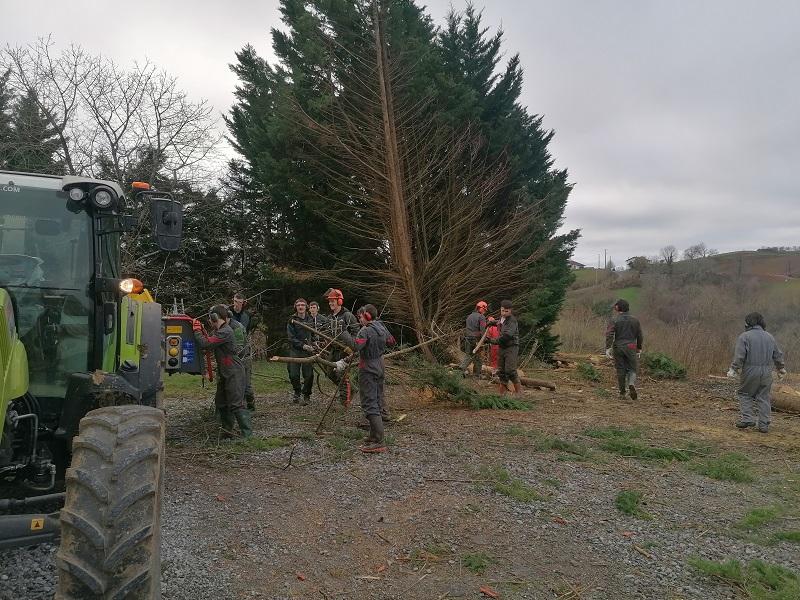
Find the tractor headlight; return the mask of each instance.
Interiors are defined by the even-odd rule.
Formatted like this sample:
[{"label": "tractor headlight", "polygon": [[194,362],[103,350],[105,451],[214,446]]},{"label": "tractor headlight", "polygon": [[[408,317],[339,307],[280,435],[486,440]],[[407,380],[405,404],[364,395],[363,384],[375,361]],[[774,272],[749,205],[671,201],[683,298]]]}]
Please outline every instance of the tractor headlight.
[{"label": "tractor headlight", "polygon": [[85,193],[82,189],[77,187],[74,187],[69,190],[69,197],[72,201],[77,202],[81,201],[85,197]]},{"label": "tractor headlight", "polygon": [[127,279],[120,280],[119,286],[120,290],[125,294],[129,294],[133,293],[137,294],[142,292],[144,289],[143,283],[140,280],[132,278]]},{"label": "tractor headlight", "polygon": [[96,208],[103,209],[110,208],[113,204],[116,196],[112,190],[102,186],[97,188],[92,192],[91,197],[92,202]]}]

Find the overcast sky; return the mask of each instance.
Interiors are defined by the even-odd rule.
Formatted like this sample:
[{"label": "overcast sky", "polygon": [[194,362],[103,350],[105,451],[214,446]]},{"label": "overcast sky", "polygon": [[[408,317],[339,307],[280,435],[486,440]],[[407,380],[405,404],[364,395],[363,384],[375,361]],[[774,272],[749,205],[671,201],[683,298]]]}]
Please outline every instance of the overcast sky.
[{"label": "overcast sky", "polygon": [[[653,255],[669,243],[681,250],[700,241],[721,251],[776,245],[799,245],[798,176],[800,172],[800,1],[672,0],[583,1],[485,0],[484,23],[505,30],[505,54],[520,53],[526,75],[522,101],[532,113],[544,114],[544,125],[557,131],[550,148],[558,166],[567,168],[575,186],[566,214],[565,228],[580,228],[583,234],[574,259],[593,265],[605,249],[617,264],[636,254]],[[23,45],[50,33],[59,46],[74,42],[125,64],[145,57],[180,78],[181,85],[195,98],[208,98],[221,114],[229,109],[236,80],[227,67],[243,44],[252,43],[263,56],[272,57],[269,30],[278,24],[277,0],[161,0],[122,4],[104,1],[0,0],[4,42]],[[452,3],[448,0],[427,1],[431,16],[439,23]],[[457,10],[465,3],[452,2]]]}]

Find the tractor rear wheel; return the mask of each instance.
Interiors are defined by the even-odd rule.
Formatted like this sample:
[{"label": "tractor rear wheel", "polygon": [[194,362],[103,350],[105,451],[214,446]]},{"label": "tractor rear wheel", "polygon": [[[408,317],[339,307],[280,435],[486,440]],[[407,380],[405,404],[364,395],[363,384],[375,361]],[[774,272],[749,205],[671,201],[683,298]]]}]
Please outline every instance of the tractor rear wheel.
[{"label": "tractor rear wheel", "polygon": [[149,406],[127,405],[101,408],[90,412],[80,422],[79,434],[73,440],[71,467],[66,472],[66,493],[65,504],[60,516],[62,531],[61,545],[57,555],[58,578],[56,600],[148,600],[160,598],[160,518],[163,481],[164,411]]}]

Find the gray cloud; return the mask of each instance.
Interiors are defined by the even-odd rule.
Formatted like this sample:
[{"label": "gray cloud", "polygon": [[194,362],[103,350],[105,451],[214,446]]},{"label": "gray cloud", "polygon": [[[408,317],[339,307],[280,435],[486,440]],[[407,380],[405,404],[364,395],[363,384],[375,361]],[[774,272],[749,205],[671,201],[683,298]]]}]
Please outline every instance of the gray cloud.
[{"label": "gray cloud", "polygon": [[[799,244],[800,217],[797,166],[800,162],[800,113],[795,106],[800,93],[800,39],[796,33],[800,4],[793,1],[707,0],[703,2],[664,2],[660,0],[564,2],[497,0],[485,3],[485,25],[504,28],[506,56],[519,52],[526,74],[523,102],[557,132],[551,147],[557,166],[568,168],[576,186],[567,210],[565,228],[581,228],[584,232],[575,259],[594,264],[598,252],[608,249],[618,264],[633,254],[656,254],[659,248],[670,243],[681,249],[700,241],[720,250]],[[4,3],[4,39],[10,43],[26,43],[50,32],[61,45],[78,41],[92,52],[102,52],[125,63],[146,56],[181,79],[182,86],[195,97],[207,97],[221,113],[230,107],[235,79],[226,66],[245,43],[253,43],[262,55],[271,57],[269,29],[280,25],[276,0],[138,2],[135,9],[119,8],[119,4],[78,0],[68,3],[34,0],[23,3]],[[438,24],[450,7],[450,0],[431,0],[425,4]]]}]

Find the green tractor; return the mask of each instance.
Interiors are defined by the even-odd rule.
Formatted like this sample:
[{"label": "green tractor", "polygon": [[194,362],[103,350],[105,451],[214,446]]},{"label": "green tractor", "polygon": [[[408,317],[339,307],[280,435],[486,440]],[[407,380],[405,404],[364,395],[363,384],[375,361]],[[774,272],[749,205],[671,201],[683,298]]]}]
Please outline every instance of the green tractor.
[{"label": "green tractor", "polygon": [[[137,279],[120,279],[120,235],[135,226],[136,220],[126,213],[126,199],[120,186],[112,182],[73,176],[48,176],[0,171],[0,416],[3,420],[0,442],[0,497],[0,532],[0,549],[62,539],[56,557],[58,580],[56,599],[160,598],[160,514],[164,460],[164,413],[160,406],[162,368],[166,359],[161,309]],[[140,198],[149,202],[154,234],[160,250],[177,250],[182,226],[181,205],[170,196],[134,183]],[[28,506],[51,506],[63,500],[63,507],[58,513],[26,514]]]}]

